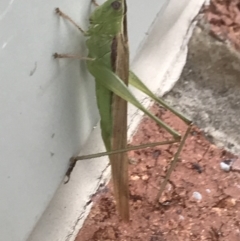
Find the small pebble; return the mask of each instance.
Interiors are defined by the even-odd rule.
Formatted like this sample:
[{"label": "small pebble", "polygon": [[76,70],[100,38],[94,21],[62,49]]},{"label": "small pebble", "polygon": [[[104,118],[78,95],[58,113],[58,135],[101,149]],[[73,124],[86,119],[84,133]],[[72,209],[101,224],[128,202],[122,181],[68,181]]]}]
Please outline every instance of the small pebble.
[{"label": "small pebble", "polygon": [[144,175],[140,178],[143,180],[148,180],[149,178],[149,176],[148,175]]},{"label": "small pebble", "polygon": [[226,172],[230,171],[230,165],[227,164],[223,162],[220,163],[220,168],[224,171]]},{"label": "small pebble", "polygon": [[220,162],[220,167],[223,171],[228,172],[230,171],[232,163],[232,160],[224,160]]},{"label": "small pebble", "polygon": [[202,199],[202,195],[198,192],[193,192],[193,195],[192,195],[194,199],[197,199],[195,200],[200,201]]},{"label": "small pebble", "polygon": [[133,175],[129,178],[134,181],[141,179],[140,178],[140,177],[136,175]]},{"label": "small pebble", "polygon": [[179,220],[184,220],[185,219],[184,216],[180,215],[179,216]]},{"label": "small pebble", "polygon": [[210,189],[206,189],[206,191],[207,193],[211,193],[211,190]]}]

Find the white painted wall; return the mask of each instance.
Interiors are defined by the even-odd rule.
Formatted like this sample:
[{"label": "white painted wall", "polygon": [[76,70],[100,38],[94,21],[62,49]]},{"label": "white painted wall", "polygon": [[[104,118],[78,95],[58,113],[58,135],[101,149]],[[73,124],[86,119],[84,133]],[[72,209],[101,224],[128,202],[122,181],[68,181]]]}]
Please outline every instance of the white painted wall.
[{"label": "white painted wall", "polygon": [[[0,240],[15,241],[25,241],[46,208],[63,179],[70,157],[78,153],[88,138],[93,126],[98,123],[98,114],[95,102],[94,83],[88,73],[83,62],[75,60],[65,60],[57,61],[52,58],[53,52],[72,53],[79,53],[84,56],[87,52],[83,36],[72,26],[54,14],[55,7],[59,7],[67,13],[86,30],[91,9],[90,0],[53,0],[49,1],[31,0],[0,0],[0,85],[1,89],[0,100],[0,181],[1,185],[0,218]],[[81,163],[78,167],[80,175],[74,176],[72,183],[60,188],[29,240],[66,240],[65,234],[70,233],[79,214],[89,195],[97,186],[96,179],[101,173],[107,162],[99,162],[89,161]],[[167,0],[133,0],[129,0],[129,27],[131,59],[135,56],[138,48],[157,14],[163,7]],[[101,142],[94,138],[89,149],[91,153],[103,148]],[[67,206],[71,201],[72,194],[79,203],[79,208]],[[63,227],[58,223],[69,215],[68,220]]]}]

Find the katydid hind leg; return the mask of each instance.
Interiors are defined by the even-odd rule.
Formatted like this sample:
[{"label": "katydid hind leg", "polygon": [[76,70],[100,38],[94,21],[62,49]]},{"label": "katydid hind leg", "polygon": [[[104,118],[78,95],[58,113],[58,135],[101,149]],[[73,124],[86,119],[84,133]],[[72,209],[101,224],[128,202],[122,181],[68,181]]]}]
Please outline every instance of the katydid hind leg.
[{"label": "katydid hind leg", "polygon": [[[127,87],[122,84],[123,83],[118,82],[119,80],[117,76],[113,73],[103,68],[99,69],[99,76],[106,77],[104,78],[105,82],[101,84],[104,84],[104,86],[107,82],[107,84],[105,87],[109,89],[114,92],[114,93],[124,97],[125,100],[125,98],[124,94],[126,93],[125,90],[126,92]],[[171,173],[175,166],[178,159],[178,157],[181,151],[187,136],[190,130],[191,124],[189,124],[189,127],[183,138],[181,138],[181,140],[180,145],[176,154],[175,155],[173,162],[172,162],[167,174],[166,178],[163,183],[161,187],[159,196],[160,196],[171,174]],[[133,100],[130,98],[132,98],[131,95],[127,89],[127,93],[128,94],[130,99],[129,99],[127,98],[126,100],[134,104],[135,99]],[[106,81],[110,79],[112,81],[111,83],[108,81]],[[144,110],[144,112],[149,115],[147,110],[147,113]],[[113,82],[115,82],[116,83],[112,85]],[[159,125],[159,120],[157,122]],[[152,118],[152,115],[149,116]],[[143,110],[145,109],[140,108]]]},{"label": "katydid hind leg", "polygon": [[138,78],[136,74],[131,71],[129,73],[129,83],[133,86],[139,90],[144,93],[158,103],[173,113],[177,116],[187,124],[189,125],[193,122],[190,120],[182,114],[170,106],[166,103],[160,98],[156,97],[156,95],[152,93],[146,85]]},{"label": "katydid hind leg", "polygon": [[130,71],[129,74],[129,83],[147,95],[161,105],[170,111],[177,116],[182,120],[188,125],[188,128],[184,135],[181,139],[178,150],[174,156],[173,160],[171,163],[164,180],[160,186],[160,189],[157,196],[157,201],[158,201],[162,194],[171,175],[171,174],[175,167],[181,151],[192,126],[192,121],[167,104],[160,98],[156,97],[145,85],[134,73]]},{"label": "katydid hind leg", "polygon": [[157,195],[156,201],[159,202],[159,200],[170,178],[172,172],[175,168],[180,154],[187,138],[190,132],[192,125],[193,124],[189,124],[187,129],[184,135],[181,140],[178,148],[177,151],[174,156],[172,162],[171,160],[170,166],[167,171],[166,175],[163,181],[160,186],[160,189]]},{"label": "katydid hind leg", "polygon": [[177,140],[166,140],[168,141],[157,142],[144,144],[136,146],[130,146],[125,149],[115,150],[111,151],[103,152],[92,154],[80,156],[72,157],[71,156],[70,161],[68,169],[65,175],[67,177],[67,181],[65,181],[65,184],[69,182],[71,174],[75,166],[77,161],[91,159],[104,156],[108,156],[124,152],[128,152],[134,150],[144,149],[146,148],[158,146],[162,145],[166,145],[176,143],[179,141]]}]

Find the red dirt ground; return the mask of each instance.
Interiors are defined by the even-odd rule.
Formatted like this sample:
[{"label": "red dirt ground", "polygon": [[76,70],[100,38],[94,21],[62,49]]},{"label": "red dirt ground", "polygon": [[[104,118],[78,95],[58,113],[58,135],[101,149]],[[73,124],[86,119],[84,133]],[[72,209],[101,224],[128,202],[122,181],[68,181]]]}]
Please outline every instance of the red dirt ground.
[{"label": "red dirt ground", "polygon": [[[116,213],[115,204],[113,196],[111,183],[92,198],[93,206],[91,211],[75,241],[110,241],[114,240],[125,241],[135,241],[139,240],[146,241],[178,241],[209,240],[218,241],[222,240],[229,241],[240,241],[240,215],[239,211],[240,205],[239,201],[240,195],[240,174],[237,172],[225,172],[220,169],[220,162],[224,159],[234,158],[231,154],[219,149],[215,146],[209,143],[197,128],[193,127],[184,147],[180,159],[163,196],[160,204],[157,204],[155,199],[158,192],[159,182],[162,181],[170,161],[177,148],[176,144],[141,150],[133,151],[129,154],[132,163],[129,173],[130,181],[129,185],[130,189],[130,203],[131,221],[127,224],[120,221]],[[169,136],[152,121],[147,118],[145,118],[140,125],[138,131],[135,135],[131,144],[135,145],[150,142],[154,142],[162,140]],[[151,111],[182,134],[186,129],[186,125],[181,121],[170,113],[157,105],[154,105]],[[202,200],[196,200],[193,196],[194,192],[199,192],[202,196]]]},{"label": "red dirt ground", "polygon": [[205,14],[206,18],[210,24],[211,33],[220,40],[223,41],[228,41],[238,50],[240,50],[240,1],[238,0],[211,0],[210,4],[208,8],[206,8]]}]

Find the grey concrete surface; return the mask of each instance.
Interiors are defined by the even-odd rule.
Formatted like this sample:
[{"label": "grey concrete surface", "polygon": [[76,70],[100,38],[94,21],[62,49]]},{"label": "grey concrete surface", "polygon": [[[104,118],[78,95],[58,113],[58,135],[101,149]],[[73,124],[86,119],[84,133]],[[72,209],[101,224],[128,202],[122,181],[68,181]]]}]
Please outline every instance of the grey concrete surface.
[{"label": "grey concrete surface", "polygon": [[208,139],[217,145],[231,151],[238,155],[240,151],[240,63],[239,54],[226,44],[218,41],[209,35],[205,27],[199,25],[195,29],[188,46],[189,50],[186,64],[179,80],[171,91],[165,97],[166,101],[180,110],[192,119],[194,123],[200,127],[205,133]]}]

